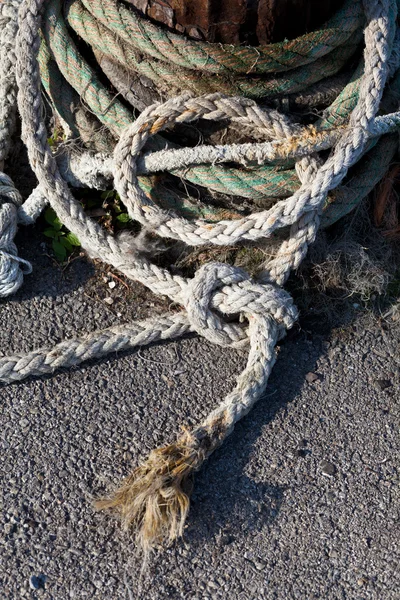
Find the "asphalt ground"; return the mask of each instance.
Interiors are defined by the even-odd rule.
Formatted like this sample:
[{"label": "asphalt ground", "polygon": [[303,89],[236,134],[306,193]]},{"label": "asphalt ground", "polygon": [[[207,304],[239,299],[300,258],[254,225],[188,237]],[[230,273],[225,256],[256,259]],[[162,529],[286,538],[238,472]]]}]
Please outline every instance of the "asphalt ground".
[{"label": "asphalt ground", "polygon": [[[396,322],[357,309],[344,326],[309,330],[304,324],[285,338],[265,396],[197,475],[185,538],[167,549],[157,549],[144,572],[131,535],[124,533],[115,515],[94,513],[91,500],[109,490],[155,446],[172,441],[183,425],[190,426],[200,421],[233,386],[247,355],[215,347],[197,337],[114,356],[42,379],[34,379],[1,388],[0,444],[1,504],[0,597],[5,600],[34,599],[75,599],[130,600],[134,598],[163,599],[304,599],[399,600],[399,435],[400,329]],[[148,293],[140,286],[117,278],[118,274],[80,257],[63,270],[53,260],[39,233],[26,230],[18,239],[21,256],[32,259],[34,271],[17,295],[2,303],[0,311],[1,354],[25,351],[86,331],[168,310],[168,305]]]}]

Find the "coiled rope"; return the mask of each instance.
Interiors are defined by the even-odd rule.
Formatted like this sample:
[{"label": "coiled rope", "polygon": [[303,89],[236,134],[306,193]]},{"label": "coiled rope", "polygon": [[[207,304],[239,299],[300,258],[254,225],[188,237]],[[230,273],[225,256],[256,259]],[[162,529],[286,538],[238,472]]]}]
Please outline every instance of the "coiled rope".
[{"label": "coiled rope", "polygon": [[[0,381],[7,383],[42,374],[117,350],[178,337],[193,330],[216,344],[237,348],[250,345],[248,362],[234,389],[203,423],[168,446],[154,450],[144,464],[136,469],[112,498],[98,502],[99,508],[118,507],[126,526],[135,525],[141,545],[146,550],[162,537],[171,540],[182,533],[189,504],[187,481],[234,428],[235,423],[247,413],[264,392],[275,358],[275,343],[298,317],[290,295],[280,287],[303,259],[320,226],[321,214],[332,190],[345,195],[340,185],[352,167],[362,159],[354,178],[362,192],[353,191],[352,204],[367,190],[372,180],[381,177],[397,148],[397,135],[389,134],[399,129],[400,113],[378,115],[389,76],[396,92],[398,69],[397,4],[392,0],[369,0],[347,3],[342,11],[351,11],[345,27],[338,17],[321,33],[304,36],[295,42],[254,49],[189,42],[151,24],[113,0],[68,3],[67,16],[73,22],[71,10],[84,7],[106,29],[134,48],[158,61],[191,71],[199,69],[223,77],[232,73],[259,78],[271,68],[277,71],[304,69],[341,49],[364,26],[364,62],[316,127],[303,128],[278,111],[259,107],[252,98],[228,97],[219,92],[196,97],[187,92],[145,108],[136,121],[126,106],[113,97],[79,53],[66,28],[58,0],[23,0],[19,14],[19,28],[15,46],[18,102],[24,140],[39,187],[19,210],[20,219],[28,223],[48,201],[66,227],[73,232],[90,255],[109,263],[133,280],[139,281],[156,293],[166,295],[185,309],[181,313],[112,328],[44,349],[0,359]],[[73,196],[63,173],[92,186],[112,172],[115,187],[130,215],[148,231],[195,246],[204,244],[227,245],[265,240],[278,231],[287,232],[274,257],[266,263],[256,282],[244,270],[216,262],[202,266],[191,280],[175,275],[151,262],[142,254],[139,241],[133,241],[127,253],[125,239],[111,235],[88,216]],[[187,219],[161,207],[146,191],[146,174],[163,169],[195,179],[212,188],[207,180],[219,172],[225,193],[233,170],[239,174],[240,187],[247,178],[265,176],[292,159],[300,185],[265,210],[218,221],[195,217]],[[57,77],[77,107],[76,96],[84,97],[88,107],[118,140],[112,159],[106,156],[62,157],[57,161],[48,145],[41,98],[42,83],[66,127],[79,131],[81,124],[102,136],[92,118],[84,110],[79,123],[69,103],[58,97],[53,79]],[[178,124],[191,123],[200,119],[229,122],[246,128],[264,141],[250,144],[167,149],[159,133]],[[16,0],[0,5],[2,14],[15,32]],[[2,176],[0,194],[5,198],[18,197],[10,180]],[[16,93],[6,94],[0,86],[3,110],[10,110]],[[13,45],[9,37],[1,43],[14,66]],[[235,169],[219,164],[233,161],[249,168]],[[373,173],[366,184],[362,169],[369,167]],[[8,225],[16,225],[16,211],[8,216]],[[325,160],[316,152],[329,149],[331,154]],[[277,75],[260,83],[266,91],[268,82],[278,80]],[[7,85],[15,90],[11,67]],[[337,212],[348,210],[348,200],[341,199],[344,204]],[[145,145],[157,152],[143,155]],[[1,140],[11,127],[0,129]],[[240,316],[239,322],[225,319]],[[330,198],[329,208],[337,203]]]},{"label": "coiled rope", "polygon": [[[89,131],[96,148],[103,149],[111,144],[92,134],[95,128],[94,121],[77,124],[76,114],[82,122],[82,111],[71,110],[71,106],[80,106],[82,96],[89,108],[99,118],[98,127],[105,124],[118,138],[121,130],[133,121],[133,117],[123,104],[110,93],[78,50],[68,30],[63,14],[61,0],[53,0],[46,4],[44,19],[44,34],[46,42],[42,42],[40,56],[42,81],[60,115],[74,133],[79,130],[83,139],[87,140]],[[66,4],[67,23],[92,46],[96,56],[101,52],[100,64],[104,66],[111,62],[114,66],[111,70],[115,75],[115,59],[130,77],[145,74],[141,69],[155,61],[152,50],[143,61],[141,55],[134,65],[128,60],[131,54],[148,47],[147,20],[128,10],[119,2],[110,0],[97,6],[96,2],[81,3],[75,0]],[[350,39],[355,51],[364,17],[360,1],[350,1],[322,30],[288,43],[270,45],[262,49],[247,49],[254,61],[254,52],[273,55],[275,68],[277,59],[288,69],[286,77],[288,87],[277,84],[275,76],[267,75],[260,81],[258,76],[257,85],[265,88],[258,96],[266,100],[279,97],[284,92],[307,89],[311,81],[298,76],[297,69],[309,64],[308,48],[317,48],[309,52],[318,61]],[[298,176],[292,168],[279,169],[267,163],[248,170],[211,163],[170,171],[175,175],[213,191],[267,203],[289,196],[300,186]],[[331,197],[323,216],[324,225],[330,224],[351,210],[374,186],[383,176],[393,155],[393,143],[372,152],[369,171],[365,169],[358,179],[352,179],[346,187],[337,192],[338,202]],[[164,84],[172,95],[189,88],[194,92],[216,89],[233,92],[233,88],[215,88],[222,76],[216,77],[200,89],[191,87],[180,63],[170,65],[176,50],[167,53],[169,33],[150,24],[151,32],[155,27],[154,40],[161,40],[164,53],[164,62],[160,62],[162,54],[159,49],[157,56],[162,68],[172,68],[176,77],[181,77],[182,85],[177,87],[164,73],[157,72],[153,78],[159,91]],[[341,94],[326,111],[316,126],[324,130],[346,123],[357,100],[360,77],[364,68],[361,64]],[[189,214],[220,220],[222,212],[213,206],[182,201]],[[328,70],[314,62],[309,68],[313,78],[319,79],[325,88],[329,85]],[[159,201],[160,193],[147,178],[142,177],[138,180],[145,192]],[[163,190],[163,204],[167,207],[176,208],[176,200]],[[222,52],[220,45],[200,44],[216,57]],[[189,71],[189,76],[197,82],[204,80],[200,66],[197,72]],[[196,50],[194,55],[203,57],[204,69],[207,73],[209,61],[204,59],[204,50]],[[227,46],[223,52],[243,54],[244,49]],[[171,34],[175,45],[182,47],[182,37]],[[110,78],[118,90],[122,92],[120,79]],[[392,89],[400,89],[396,76],[392,83]],[[162,140],[154,138],[153,142],[163,148]],[[240,218],[242,213],[230,211],[231,215]],[[253,77],[251,73],[245,76],[247,83]],[[320,99],[320,92],[316,90],[314,96]],[[244,95],[252,95],[247,87]],[[340,68],[336,59],[331,63]],[[227,80],[232,81],[233,70]],[[197,42],[190,42],[196,48]]]}]

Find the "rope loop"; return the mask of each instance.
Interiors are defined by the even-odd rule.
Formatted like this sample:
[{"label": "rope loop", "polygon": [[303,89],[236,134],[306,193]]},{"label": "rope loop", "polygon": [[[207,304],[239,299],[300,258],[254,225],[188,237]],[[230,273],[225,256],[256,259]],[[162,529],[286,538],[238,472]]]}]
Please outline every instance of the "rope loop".
[{"label": "rope loop", "polygon": [[[191,94],[184,94],[161,103],[156,103],[145,109],[135,122],[123,130],[114,151],[114,184],[131,217],[161,236],[179,239],[190,245],[201,245],[211,243],[219,245],[227,245],[239,242],[243,239],[254,241],[265,236],[263,231],[268,225],[268,216],[278,228],[278,216],[280,216],[284,205],[277,203],[271,211],[256,213],[247,218],[222,221],[212,224],[203,219],[189,220],[176,216],[172,211],[161,209],[141,188],[137,179],[138,161],[141,152],[150,137],[178,123],[188,123],[201,118],[214,121],[218,121],[226,119],[258,131],[266,140],[288,138],[301,129],[285,116],[274,110],[260,108],[253,100],[225,96],[219,92],[194,98]],[[209,146],[181,149],[182,167],[187,167],[187,156],[196,151],[201,152],[205,149],[204,163],[223,162],[226,158],[224,153],[230,151],[229,160],[238,163],[243,163],[243,146],[218,146],[220,154],[212,159],[213,148]],[[303,180],[310,167],[315,171],[317,164],[314,158],[305,157],[298,162],[299,177]],[[247,160],[257,162],[260,158],[253,152]],[[164,157],[175,151],[164,149]],[[284,225],[290,224],[290,219]]]}]

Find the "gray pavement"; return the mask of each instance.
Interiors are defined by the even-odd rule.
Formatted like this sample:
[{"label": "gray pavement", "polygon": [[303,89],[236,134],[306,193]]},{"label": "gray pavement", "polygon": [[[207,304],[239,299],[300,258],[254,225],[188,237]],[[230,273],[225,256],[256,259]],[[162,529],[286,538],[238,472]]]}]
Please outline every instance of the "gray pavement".
[{"label": "gray pavement", "polygon": [[[1,478],[0,598],[131,600],[136,597],[153,599],[312,599],[391,600],[400,599],[398,498],[400,343],[399,326],[360,312],[347,324],[324,334],[299,328],[283,342],[266,395],[197,476],[185,540],[155,553],[140,582],[141,559],[136,555],[134,545],[113,515],[94,513],[91,501],[118,482],[151,448],[174,439],[182,426],[197,423],[234,385],[235,376],[245,364],[246,354],[219,349],[195,337],[114,357],[42,379],[1,388],[0,461]],[[162,311],[169,307],[134,284],[124,285],[103,267],[79,258],[62,272],[50,259],[39,235],[26,234],[19,242],[22,255],[33,260],[35,270],[16,297],[2,304],[0,311],[1,353],[26,350],[86,331]]]}]

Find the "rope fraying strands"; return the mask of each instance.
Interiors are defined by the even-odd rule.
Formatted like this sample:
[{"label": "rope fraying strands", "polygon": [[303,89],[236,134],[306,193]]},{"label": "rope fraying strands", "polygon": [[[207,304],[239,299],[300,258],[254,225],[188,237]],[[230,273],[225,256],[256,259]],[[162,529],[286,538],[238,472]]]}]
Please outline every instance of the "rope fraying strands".
[{"label": "rope fraying strands", "polygon": [[[276,357],[275,344],[297,320],[297,311],[289,294],[281,286],[301,263],[320,226],[330,224],[354,208],[383,176],[398,147],[399,113],[382,114],[382,107],[398,102],[400,87],[397,5],[394,0],[349,1],[321,30],[291,41],[258,48],[212,44],[187,39],[155,25],[116,0],[21,0],[0,3],[2,28],[0,53],[6,67],[0,63],[0,162],[5,161],[15,121],[15,99],[17,89],[23,141],[39,185],[24,203],[8,176],[0,174],[0,296],[14,293],[32,266],[19,257],[13,241],[18,223],[32,223],[48,202],[64,225],[76,236],[90,256],[99,259],[181,306],[183,311],[96,332],[28,353],[0,358],[0,381],[4,384],[42,375],[111,353],[195,332],[220,346],[249,349],[247,366],[237,379],[236,387],[204,421],[169,445],[155,450],[122,484],[112,497],[98,501],[98,508],[118,508],[126,527],[135,526],[139,545],[147,552],[163,539],[171,541],[183,534],[193,474],[233,430],[235,425],[264,393]],[[262,264],[255,280],[238,267],[213,261],[200,267],[191,280],[154,264],[143,250],[143,234],[130,238],[111,234],[86,214],[68,184],[104,189],[112,182],[131,218],[140,224],[143,232],[195,246],[259,245],[279,233],[275,254]],[[117,61],[121,69],[141,75],[168,73],[168,85],[161,84],[162,101],[148,105],[141,95],[136,106],[146,105],[138,117],[105,85],[70,37],[70,27],[95,51]],[[191,217],[171,207],[167,189],[150,185],[150,175],[163,171],[216,192],[268,203],[247,213],[239,208],[228,218],[219,219],[214,205],[206,206],[211,218],[201,216],[198,203],[191,203]],[[321,99],[321,81],[325,85],[350,61],[352,71],[338,96],[311,125],[301,125],[275,107],[315,87],[315,97]],[[200,120],[226,124],[230,133],[244,129],[253,141],[181,147],[162,136]],[[60,144],[55,155],[49,145],[42,98],[43,89],[66,135],[76,139],[75,145]],[[365,51],[358,65],[352,62],[362,37]],[[90,130],[91,150],[82,148]],[[103,152],[112,139],[113,155]],[[223,91],[208,84],[215,79]]]}]

